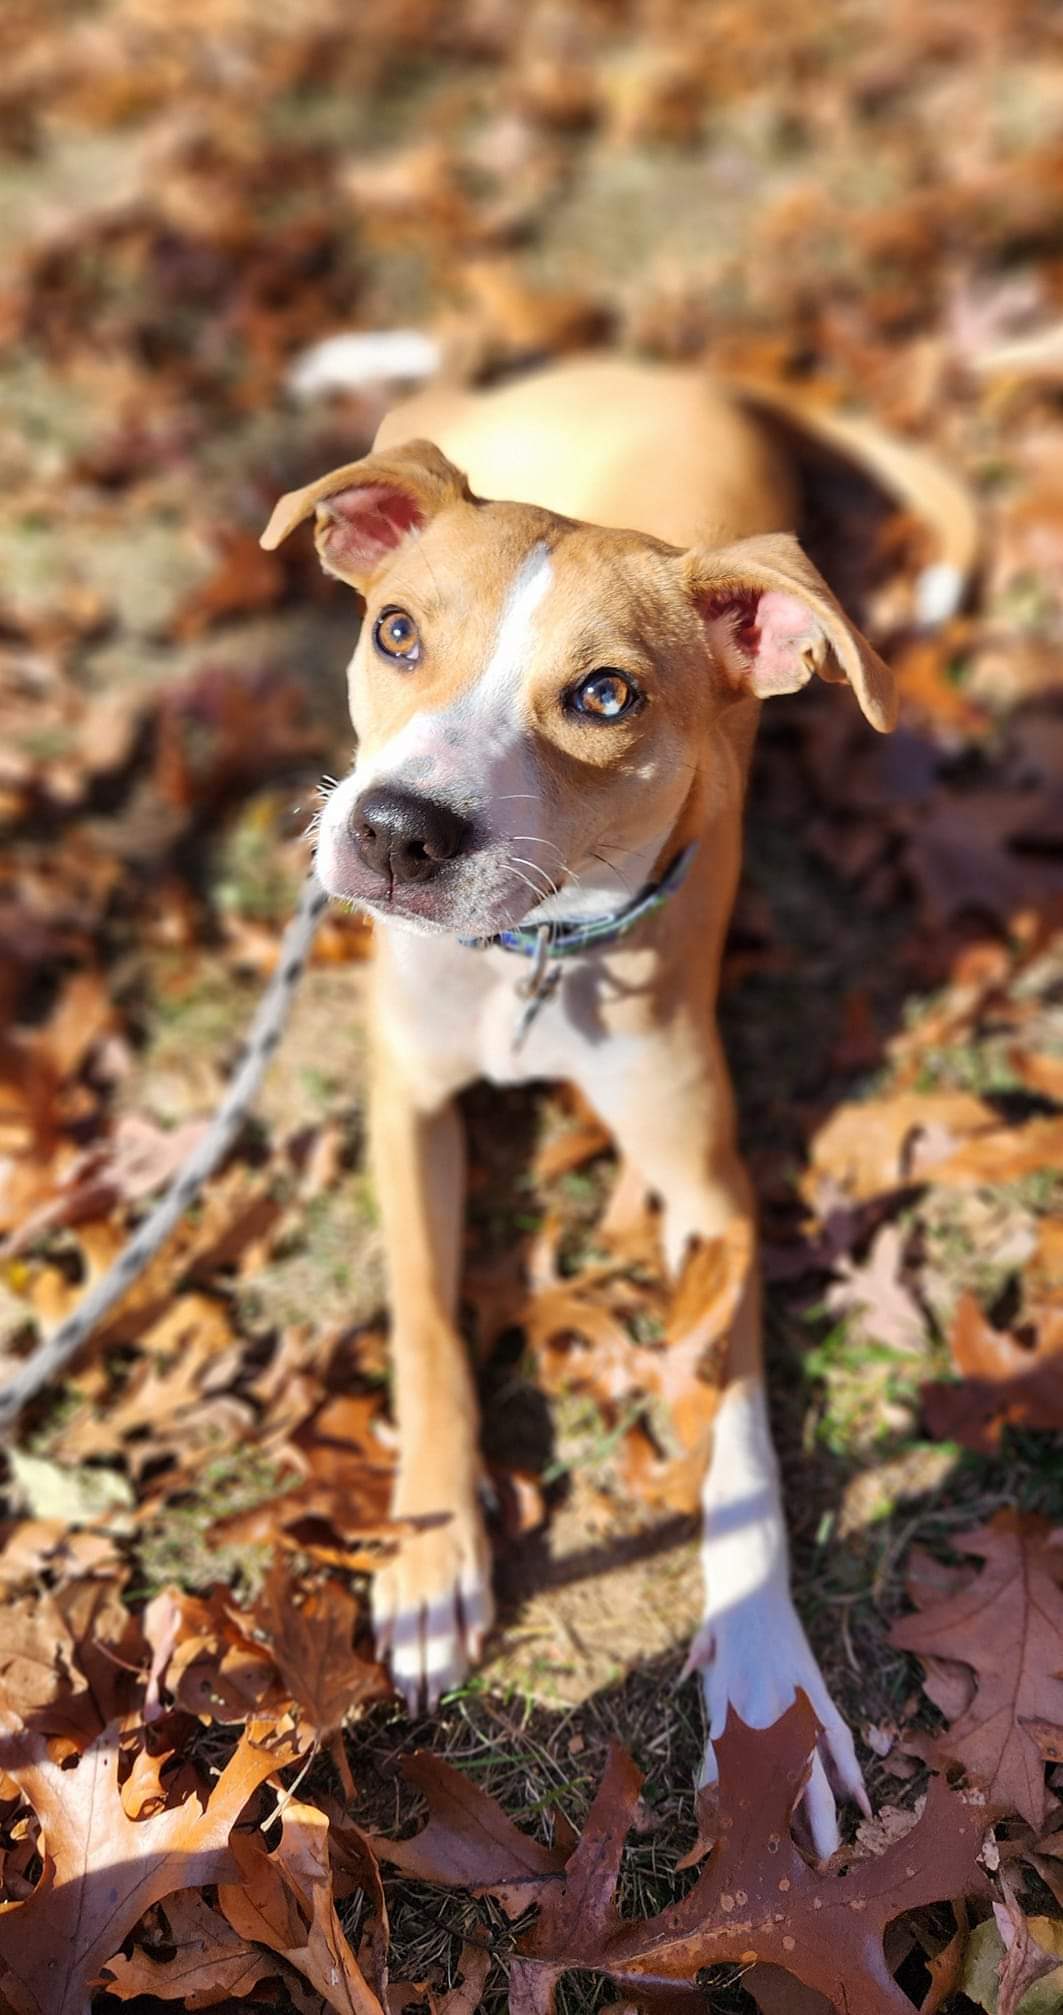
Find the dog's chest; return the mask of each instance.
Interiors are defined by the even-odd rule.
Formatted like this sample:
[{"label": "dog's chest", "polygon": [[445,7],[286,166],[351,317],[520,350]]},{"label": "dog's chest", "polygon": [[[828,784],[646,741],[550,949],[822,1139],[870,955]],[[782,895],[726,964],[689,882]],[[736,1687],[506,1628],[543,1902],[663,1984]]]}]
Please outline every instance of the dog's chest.
[{"label": "dog's chest", "polygon": [[537,1004],[527,998],[530,961],[501,951],[479,951],[395,933],[389,943],[381,1006],[393,1033],[417,1064],[418,1074],[437,1075],[442,1089],[456,1089],[478,1077],[503,1086],[541,1078],[569,1078],[578,1074],[579,1060],[588,1047],[589,1019],[588,976],[582,966],[563,967],[558,981]]}]

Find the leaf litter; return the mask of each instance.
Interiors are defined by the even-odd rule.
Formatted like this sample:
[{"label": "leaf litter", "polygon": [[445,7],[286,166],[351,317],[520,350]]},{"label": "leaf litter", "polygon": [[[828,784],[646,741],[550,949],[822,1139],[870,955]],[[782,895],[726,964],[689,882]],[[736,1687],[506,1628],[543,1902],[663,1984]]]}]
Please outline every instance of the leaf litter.
[{"label": "leaf litter", "polygon": [[[936,457],[954,484],[884,511],[854,471],[808,456],[809,542],[900,671],[902,729],[874,747],[834,695],[781,703],[764,724],[723,1015],[766,1232],[769,1328],[800,1605],[833,1689],[875,1740],[868,1773],[888,1813],[869,1858],[814,1872],[788,1833],[809,1727],[800,1703],[771,1731],[729,1730],[719,1812],[702,1816],[700,1875],[686,1869],[701,1729],[678,1670],[697,1612],[690,1525],[741,1252],[695,1253],[674,1297],[662,1280],[653,1212],[630,1182],[602,1217],[609,1148],[595,1119],[557,1094],[514,1108],[514,1128],[473,1106],[469,1318],[485,1373],[509,1618],[482,1685],[411,1733],[367,1644],[365,1576],[395,1541],[376,1226],[361,1171],[360,922],[328,919],[275,1086],[206,1196],[12,1449],[0,1535],[1,1999],[20,2015],[112,2005],[498,2008],[591,2007],[596,1969],[626,2005],[747,2010],[1049,2008],[1060,1944],[1060,1316],[1063,1256],[1059,647],[1059,63],[1053,24],[1008,7],[947,22],[856,9],[844,38],[821,7],[784,24],[757,0],[721,16],[665,7],[449,10],[432,1],[268,20],[243,0],[114,0],[75,23],[51,0],[0,25],[5,357],[0,370],[0,810],[7,842],[0,868],[0,1363],[13,1368],[105,1268],[214,1105],[285,924],[319,772],[347,761],[341,677],[350,624],[304,551],[264,558],[256,534],[275,493],[368,446],[384,396],[314,390],[313,345],[337,332],[421,323],[467,377],[606,340],[668,358],[712,356],[777,406],[800,391],[845,429],[850,402]],[[980,566],[968,602],[935,629],[922,622],[937,542]],[[510,1137],[533,1135],[530,1185],[504,1167]]]}]

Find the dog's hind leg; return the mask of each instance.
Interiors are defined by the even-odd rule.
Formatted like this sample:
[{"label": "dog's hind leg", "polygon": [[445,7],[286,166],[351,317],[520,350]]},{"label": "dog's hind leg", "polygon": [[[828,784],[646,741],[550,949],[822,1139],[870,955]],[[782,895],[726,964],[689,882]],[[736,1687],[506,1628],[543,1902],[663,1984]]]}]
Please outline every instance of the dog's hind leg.
[{"label": "dog's hind leg", "polygon": [[386,1657],[412,1713],[458,1683],[477,1656],[492,1615],[489,1550],[479,1507],[478,1408],[470,1363],[456,1324],[464,1197],[464,1143],[459,1115],[452,1101],[425,1107],[384,1039],[377,1038],[370,1117],[371,1155],[390,1277],[394,1402],[399,1458],[393,1508],[396,1515],[432,1521],[402,1543],[395,1558],[375,1576],[373,1609],[379,1655]]}]

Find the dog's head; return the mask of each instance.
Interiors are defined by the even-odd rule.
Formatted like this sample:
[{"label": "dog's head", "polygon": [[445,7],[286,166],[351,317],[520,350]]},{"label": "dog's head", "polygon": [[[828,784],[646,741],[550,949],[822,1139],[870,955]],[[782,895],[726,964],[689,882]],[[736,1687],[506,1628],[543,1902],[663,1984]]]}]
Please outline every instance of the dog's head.
[{"label": "dog's head", "polygon": [[529,506],[478,500],[456,468],[429,442],[412,442],[333,472],[277,503],[262,543],[272,549],[312,513],[321,564],[365,597],[365,619],[348,674],[358,757],[350,775],[331,792],[320,820],[317,869],[328,891],[390,918],[480,936],[525,918],[620,906],[635,894],[685,813],[689,833],[742,788],[732,738],[721,726],[725,710],[800,687],[814,674],[849,682],[872,725],[886,731],[895,717],[892,676],[851,624],[792,536],[771,534],[718,550],[679,551],[644,535],[581,524]]}]

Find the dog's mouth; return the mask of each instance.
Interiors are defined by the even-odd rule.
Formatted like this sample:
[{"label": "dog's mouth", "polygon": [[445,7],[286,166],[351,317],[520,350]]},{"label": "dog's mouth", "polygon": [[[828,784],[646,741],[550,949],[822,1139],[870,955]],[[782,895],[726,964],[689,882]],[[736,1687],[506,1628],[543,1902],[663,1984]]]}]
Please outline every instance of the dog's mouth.
[{"label": "dog's mouth", "polygon": [[520,832],[498,831],[475,800],[431,799],[392,778],[366,785],[353,773],[330,792],[316,830],[317,876],[330,896],[381,920],[433,933],[481,939],[538,919],[537,913],[548,903],[551,917],[572,876],[553,840],[536,837],[533,820],[520,820]]},{"label": "dog's mouth", "polygon": [[394,875],[370,873],[351,848],[318,847],[317,875],[329,895],[380,920],[434,934],[481,939],[518,926],[535,913],[549,896],[558,895],[564,884],[556,878],[540,889],[508,861],[504,844],[496,842],[456,861],[444,863],[420,879],[398,880]]}]

